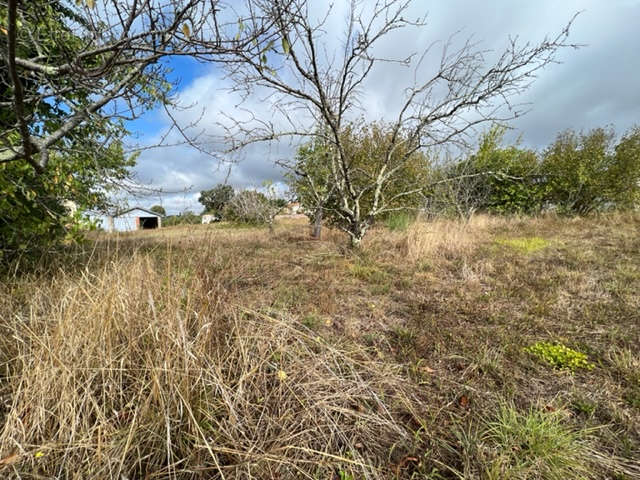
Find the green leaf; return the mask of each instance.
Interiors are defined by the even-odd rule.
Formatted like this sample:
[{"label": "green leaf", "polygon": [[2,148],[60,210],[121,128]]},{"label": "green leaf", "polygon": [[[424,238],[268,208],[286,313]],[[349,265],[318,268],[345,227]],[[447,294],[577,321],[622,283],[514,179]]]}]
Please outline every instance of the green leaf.
[{"label": "green leaf", "polygon": [[283,35],[282,42],[282,47],[285,54],[285,55],[289,55],[290,51],[290,45],[288,39],[284,36]]}]

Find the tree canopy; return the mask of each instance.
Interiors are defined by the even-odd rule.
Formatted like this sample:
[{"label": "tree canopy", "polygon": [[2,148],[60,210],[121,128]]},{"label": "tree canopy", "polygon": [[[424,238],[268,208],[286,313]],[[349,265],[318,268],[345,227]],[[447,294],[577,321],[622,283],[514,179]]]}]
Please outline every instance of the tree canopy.
[{"label": "tree canopy", "polygon": [[221,216],[225,207],[234,196],[234,190],[232,186],[225,184],[219,184],[211,189],[201,191],[198,201],[204,206],[205,213],[210,213]]}]

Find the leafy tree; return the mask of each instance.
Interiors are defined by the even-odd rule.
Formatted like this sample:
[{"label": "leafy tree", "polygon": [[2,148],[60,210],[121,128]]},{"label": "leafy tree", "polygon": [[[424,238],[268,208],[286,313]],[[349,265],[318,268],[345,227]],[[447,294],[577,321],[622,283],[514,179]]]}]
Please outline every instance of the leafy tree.
[{"label": "leafy tree", "polygon": [[165,216],[166,214],[166,210],[160,205],[155,205],[150,208],[150,211],[157,213],[160,215]]},{"label": "leafy tree", "polygon": [[614,181],[610,193],[612,200],[618,208],[627,209],[638,207],[640,204],[640,126],[635,126],[627,131],[622,137],[615,148],[614,160],[613,164],[610,168],[610,176]]},{"label": "leafy tree", "polygon": [[605,208],[630,208],[638,201],[640,176],[640,129],[636,127],[627,132],[617,144],[614,129],[597,128],[585,133],[578,133],[568,130],[560,134],[552,145],[545,151],[542,166],[549,189],[549,202],[563,213],[584,214]]},{"label": "leafy tree", "polygon": [[[357,122],[346,127],[341,136],[341,144],[345,154],[352,160],[349,166],[351,172],[350,185],[354,192],[358,192],[358,206],[364,212],[374,212],[365,220],[368,226],[372,225],[376,219],[384,219],[395,212],[418,209],[423,205],[425,187],[429,179],[430,165],[428,157],[421,151],[412,149],[411,143],[399,141],[395,147],[390,148],[394,138],[404,138],[404,132],[394,132],[391,127],[382,123],[371,123]],[[335,185],[335,178],[326,158],[336,154],[334,146],[317,139],[300,147],[288,177],[292,189],[306,211],[313,212],[314,232],[319,231],[318,219],[324,217],[332,224],[352,235],[355,228],[350,217],[343,212],[344,204]],[[395,180],[376,187],[375,179],[381,167],[380,162],[387,163]]]},{"label": "leafy tree", "polygon": [[203,205],[206,213],[210,213],[221,216],[225,207],[235,194],[232,186],[225,184],[219,184],[209,190],[204,190],[200,192],[199,202]]},{"label": "leafy tree", "polygon": [[250,57],[264,49],[263,42],[257,41],[258,33],[271,25],[269,19],[253,17],[243,19],[218,0],[146,0],[142,2],[123,2],[119,0],[7,0],[0,3],[0,55],[2,59],[0,76],[0,263],[30,253],[47,251],[79,232],[79,214],[71,216],[66,205],[73,201],[78,210],[105,208],[109,190],[127,183],[128,169],[135,162],[135,156],[125,154],[121,141],[127,133],[123,122],[135,119],[159,103],[168,104],[173,101],[165,60],[171,56],[186,55],[205,61],[216,61],[237,49]]},{"label": "leafy tree", "polygon": [[300,203],[303,211],[310,213],[310,220],[312,224],[312,238],[321,239],[321,234],[324,209],[328,206],[333,190],[331,175],[327,159],[330,147],[319,137],[315,137],[313,140],[299,147],[295,157],[293,165],[284,165],[289,168],[285,176],[291,189]]},{"label": "leafy tree", "polygon": [[520,148],[518,144],[507,146],[502,145],[506,128],[495,126],[482,136],[476,153],[450,170],[453,178],[457,176],[467,189],[467,193],[475,208],[495,213],[506,214],[519,213],[530,214],[541,210],[545,198],[547,187],[540,173],[540,166],[536,152]]},{"label": "leafy tree", "polygon": [[109,207],[109,192],[118,187],[118,183],[129,177],[129,168],[135,163],[135,157],[126,157],[119,142],[112,142],[104,147],[94,145],[95,153],[100,155],[100,162],[95,162],[94,157],[75,152],[51,154],[47,169],[42,173],[38,173],[29,165],[23,162],[0,162],[0,263],[10,262],[18,257],[32,256],[59,247],[64,240],[76,240],[81,238],[83,230],[91,226],[83,219],[82,212],[88,210],[103,210]]}]

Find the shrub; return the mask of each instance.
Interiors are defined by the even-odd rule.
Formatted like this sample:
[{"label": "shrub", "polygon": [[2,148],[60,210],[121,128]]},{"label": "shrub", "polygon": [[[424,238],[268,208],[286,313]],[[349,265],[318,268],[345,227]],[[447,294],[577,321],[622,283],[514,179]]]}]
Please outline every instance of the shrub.
[{"label": "shrub", "polygon": [[185,211],[177,215],[171,215],[166,217],[162,219],[163,226],[190,225],[197,224],[201,224],[201,217],[190,211]]},{"label": "shrub", "polygon": [[205,212],[219,216],[222,215],[224,208],[234,196],[234,191],[232,186],[224,184],[219,184],[209,190],[204,190],[200,192],[199,202],[204,206]]},{"label": "shrub", "polygon": [[535,213],[541,210],[545,199],[546,187],[540,173],[540,167],[537,154],[533,151],[520,148],[517,144],[509,146],[502,146],[505,128],[496,126],[482,136],[476,153],[461,161],[448,165],[436,172],[436,183],[429,200],[429,206],[437,212],[452,213],[466,218],[476,211],[484,211],[501,214]]},{"label": "shrub", "polygon": [[548,342],[538,342],[524,350],[528,352],[555,368],[570,370],[572,373],[581,368],[588,370],[594,369],[594,364],[589,362],[586,354],[572,349],[560,343],[553,344]]}]

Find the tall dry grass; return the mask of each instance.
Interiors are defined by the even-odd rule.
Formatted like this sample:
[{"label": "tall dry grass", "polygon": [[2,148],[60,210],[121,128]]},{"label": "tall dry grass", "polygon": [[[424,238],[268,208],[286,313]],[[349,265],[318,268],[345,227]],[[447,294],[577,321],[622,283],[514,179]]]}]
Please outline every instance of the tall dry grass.
[{"label": "tall dry grass", "polygon": [[505,228],[510,224],[519,220],[496,216],[482,215],[474,215],[466,222],[455,219],[440,218],[430,221],[417,221],[411,224],[405,233],[405,251],[407,258],[411,261],[417,261],[427,258],[453,258],[468,255],[479,245],[486,241],[497,228]]},{"label": "tall dry grass", "polygon": [[[417,408],[415,396],[393,366],[372,361],[362,350],[327,343],[294,321],[244,309],[224,288],[224,273],[206,265],[215,260],[212,247],[204,254],[174,255],[170,249],[151,255],[140,249],[125,251],[95,261],[81,272],[65,271],[2,288],[2,304],[0,392],[10,401],[0,413],[0,478],[107,478],[112,479],[155,478],[328,478],[341,473],[357,478],[387,478],[395,455],[403,455],[412,439],[406,421]],[[20,303],[8,298],[21,288]]]}]

